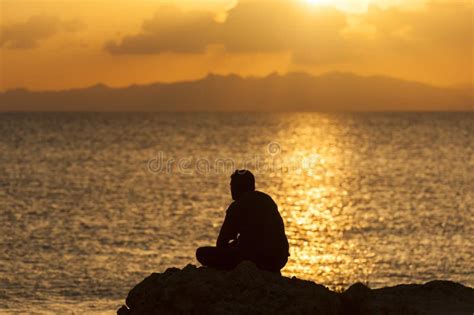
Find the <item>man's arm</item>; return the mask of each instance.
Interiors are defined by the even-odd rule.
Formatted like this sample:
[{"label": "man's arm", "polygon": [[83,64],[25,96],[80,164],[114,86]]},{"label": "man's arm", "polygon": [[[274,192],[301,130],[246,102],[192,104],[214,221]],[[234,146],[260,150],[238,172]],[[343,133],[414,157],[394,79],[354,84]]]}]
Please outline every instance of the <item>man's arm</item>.
[{"label": "man's arm", "polygon": [[235,205],[235,202],[233,202],[226,211],[226,215],[217,240],[216,245],[218,247],[228,246],[229,242],[236,239],[239,231],[238,226],[238,212]]}]

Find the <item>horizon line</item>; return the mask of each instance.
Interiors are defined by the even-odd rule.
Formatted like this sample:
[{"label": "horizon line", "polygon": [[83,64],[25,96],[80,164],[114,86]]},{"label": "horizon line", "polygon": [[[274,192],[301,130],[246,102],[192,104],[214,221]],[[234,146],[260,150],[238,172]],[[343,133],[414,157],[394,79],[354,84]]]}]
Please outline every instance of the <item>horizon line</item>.
[{"label": "horizon line", "polygon": [[322,77],[328,75],[348,75],[366,79],[371,78],[381,78],[390,79],[412,83],[420,84],[432,87],[445,89],[462,90],[472,88],[474,89],[474,82],[468,82],[451,85],[438,85],[426,82],[408,79],[405,79],[383,74],[377,74],[365,75],[347,71],[334,70],[315,74],[305,71],[290,71],[284,72],[274,71],[261,75],[243,75],[232,72],[225,74],[221,74],[210,71],[203,76],[193,79],[185,79],[168,82],[164,81],[154,81],[147,83],[131,83],[127,85],[119,86],[110,85],[103,82],[99,82],[89,85],[72,87],[61,89],[32,89],[25,87],[17,87],[5,89],[0,89],[0,93],[5,93],[15,91],[22,91],[43,93],[54,92],[63,92],[80,90],[84,90],[96,87],[102,87],[110,89],[124,89],[132,87],[144,87],[158,84],[167,85],[196,82],[205,80],[210,77],[220,77],[224,78],[231,77],[237,77],[244,80],[255,79],[264,79],[274,76],[278,76],[282,77],[294,74],[305,75],[315,78]]}]

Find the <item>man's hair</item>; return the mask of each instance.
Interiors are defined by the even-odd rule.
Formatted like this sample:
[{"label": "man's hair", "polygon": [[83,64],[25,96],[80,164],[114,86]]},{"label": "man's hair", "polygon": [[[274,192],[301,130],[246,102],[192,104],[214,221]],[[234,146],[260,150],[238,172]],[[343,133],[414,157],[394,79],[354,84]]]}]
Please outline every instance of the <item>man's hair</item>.
[{"label": "man's hair", "polygon": [[254,191],[255,189],[255,180],[254,176],[250,171],[246,170],[236,170],[231,176],[231,184],[238,188],[241,191]]}]

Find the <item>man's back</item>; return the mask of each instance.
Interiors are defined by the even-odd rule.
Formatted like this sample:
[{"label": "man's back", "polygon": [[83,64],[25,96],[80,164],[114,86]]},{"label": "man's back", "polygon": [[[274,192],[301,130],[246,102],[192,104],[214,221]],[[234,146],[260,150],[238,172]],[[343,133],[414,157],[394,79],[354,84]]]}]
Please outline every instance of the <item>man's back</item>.
[{"label": "man's back", "polygon": [[272,198],[266,194],[258,191],[251,191],[244,194],[237,200],[232,203],[228,208],[225,221],[218,239],[218,246],[223,244],[229,237],[238,232],[238,247],[242,250],[243,254],[249,258],[254,259],[268,258],[273,259],[287,259],[289,247],[287,238],[285,234],[283,221],[278,211],[278,208]]}]

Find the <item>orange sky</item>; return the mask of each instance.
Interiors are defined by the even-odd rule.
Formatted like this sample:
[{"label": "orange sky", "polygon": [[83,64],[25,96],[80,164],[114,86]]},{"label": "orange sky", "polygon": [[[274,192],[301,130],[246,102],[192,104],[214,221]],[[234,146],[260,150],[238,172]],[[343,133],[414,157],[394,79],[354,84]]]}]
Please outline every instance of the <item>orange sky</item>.
[{"label": "orange sky", "polygon": [[264,75],[272,72],[305,71],[316,74],[329,71],[346,71],[362,74],[378,74],[441,85],[473,84],[473,1],[375,0],[242,0],[169,1],[151,0],[0,0],[0,90],[21,87],[32,89],[59,89],[87,86],[102,82],[112,86],[121,86],[159,81],[173,81],[200,78],[211,72],[223,74]]}]

